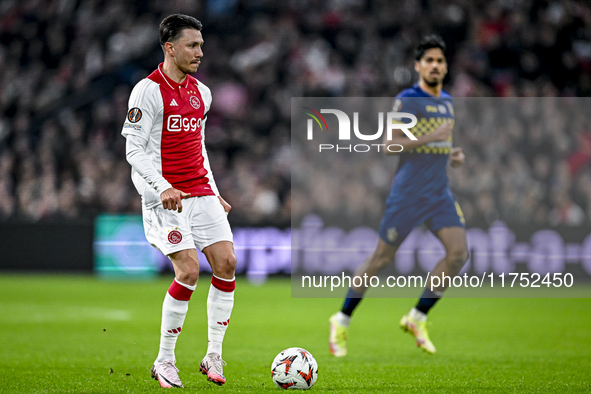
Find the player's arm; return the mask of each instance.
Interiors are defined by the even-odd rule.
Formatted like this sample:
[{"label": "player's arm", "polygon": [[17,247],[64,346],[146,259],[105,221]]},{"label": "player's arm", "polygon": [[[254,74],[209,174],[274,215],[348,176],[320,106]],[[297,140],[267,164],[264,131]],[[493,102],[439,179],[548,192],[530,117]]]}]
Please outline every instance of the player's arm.
[{"label": "player's arm", "polygon": [[182,198],[190,197],[190,194],[174,189],[170,183],[159,173],[154,165],[145,152],[148,141],[137,135],[129,134],[126,138],[126,158],[128,162],[137,173],[152,187],[160,194],[161,199],[164,209],[178,210],[179,214],[182,210]]},{"label": "player's arm", "polygon": [[145,79],[137,84],[132,91],[128,104],[129,111],[121,133],[126,139],[126,157],[133,170],[139,174],[160,196],[164,208],[182,211],[182,204],[181,199],[189,195],[173,188],[171,184],[160,174],[146,153],[146,149],[155,118],[162,110],[162,99],[157,85],[153,85],[149,80]]},{"label": "player's arm", "polygon": [[391,147],[394,152],[388,150],[389,145],[399,145],[403,147],[402,152],[409,150],[431,142],[440,141],[444,141],[448,139],[451,133],[452,127],[452,121],[445,121],[431,133],[417,137],[417,140],[412,140],[400,129],[396,129],[392,130],[392,138],[388,139],[387,132],[384,137],[384,143],[386,146],[385,153],[389,155],[401,153],[401,152],[397,152],[396,146]]},{"label": "player's arm", "polygon": [[217,196],[226,213],[229,213],[232,208],[230,204],[225,201],[219,194],[218,196]]}]

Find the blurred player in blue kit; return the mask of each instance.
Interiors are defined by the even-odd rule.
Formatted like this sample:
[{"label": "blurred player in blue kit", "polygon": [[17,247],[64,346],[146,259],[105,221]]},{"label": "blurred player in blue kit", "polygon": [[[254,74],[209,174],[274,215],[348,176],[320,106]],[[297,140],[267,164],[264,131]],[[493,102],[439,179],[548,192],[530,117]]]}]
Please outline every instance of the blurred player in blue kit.
[{"label": "blurred player in blue kit", "polygon": [[[445,248],[446,255],[431,272],[431,276],[454,276],[459,273],[468,257],[463,214],[450,189],[446,171],[448,159],[453,167],[463,165],[465,158],[461,148],[452,146],[452,129],[454,121],[452,97],[441,88],[447,72],[447,65],[445,53],[446,45],[438,36],[432,35],[424,38],[416,50],[416,61],[414,67],[419,76],[419,82],[412,87],[401,92],[394,101],[393,111],[412,113],[417,117],[418,124],[410,130],[418,140],[411,140],[400,130],[394,131],[391,139],[384,140],[386,145],[398,144],[403,146],[397,171],[387,200],[385,213],[380,226],[378,244],[374,252],[354,273],[358,276],[375,276],[384,267],[394,260],[396,252],[412,229],[424,223],[439,239]],[[437,351],[430,339],[426,327],[427,314],[440,298],[445,290],[444,285],[432,290],[428,283],[417,304],[400,321],[401,329],[414,335],[418,347],[431,354]],[[350,287],[341,311],[330,317],[330,352],[338,358],[347,355],[347,332],[353,312],[363,298],[366,287]]]}]

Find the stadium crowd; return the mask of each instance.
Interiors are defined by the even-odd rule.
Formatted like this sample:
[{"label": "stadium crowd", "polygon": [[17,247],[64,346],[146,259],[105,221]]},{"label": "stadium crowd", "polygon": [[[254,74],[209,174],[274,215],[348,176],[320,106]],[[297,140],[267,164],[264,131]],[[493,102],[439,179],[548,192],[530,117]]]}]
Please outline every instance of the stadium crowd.
[{"label": "stadium crowd", "polygon": [[[120,133],[132,84],[149,74],[163,58],[158,41],[158,23],[167,15],[178,12],[190,14],[204,22],[204,59],[196,76],[212,89],[213,103],[208,119],[206,139],[214,175],[224,198],[233,206],[233,225],[289,225],[293,204],[296,217],[328,204],[291,191],[291,167],[298,171],[297,157],[292,164],[290,144],[291,96],[392,96],[414,82],[412,49],[423,34],[437,32],[447,41],[450,73],[444,87],[455,97],[520,97],[589,96],[591,92],[591,8],[587,2],[571,0],[421,0],[349,0],[318,2],[307,0],[270,1],[207,0],[139,1],[105,0],[3,0],[0,4],[0,218],[38,221],[57,219],[88,219],[101,212],[119,213],[140,212],[140,202],[129,177],[130,169],[124,158],[124,139]],[[569,118],[549,106],[543,114],[555,114],[531,128],[516,123],[489,134],[478,118],[469,126],[459,126],[455,139],[464,143],[469,162],[450,179],[468,221],[490,223],[499,218],[507,222],[579,225],[591,221],[591,134],[583,117]],[[386,190],[393,171],[381,168],[371,187],[347,193],[352,207],[375,189]],[[335,182],[309,175],[311,183]]]}]

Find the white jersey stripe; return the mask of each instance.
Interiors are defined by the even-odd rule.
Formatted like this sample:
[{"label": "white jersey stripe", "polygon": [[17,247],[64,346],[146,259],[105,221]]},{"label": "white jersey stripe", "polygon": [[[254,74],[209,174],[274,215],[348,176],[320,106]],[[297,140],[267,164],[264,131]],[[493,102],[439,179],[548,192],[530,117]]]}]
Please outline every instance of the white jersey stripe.
[{"label": "white jersey stripe", "polygon": [[202,127],[201,134],[202,132],[201,141],[203,161],[203,166],[207,172],[208,183],[216,196],[219,196],[220,194],[217,188],[217,186],[214,180],[212,171],[210,165],[207,152],[205,146],[205,122],[203,122]]},{"label": "white jersey stripe", "polygon": [[205,107],[204,112],[205,116],[204,120],[202,124],[202,132],[201,141],[202,147],[203,165],[207,172],[208,183],[212,189],[213,192],[218,196],[220,195],[215,182],[209,161],[207,152],[205,146],[205,131],[206,115],[211,107],[212,97],[210,89],[205,85],[200,82],[195,84],[198,90],[199,90],[204,101]]}]

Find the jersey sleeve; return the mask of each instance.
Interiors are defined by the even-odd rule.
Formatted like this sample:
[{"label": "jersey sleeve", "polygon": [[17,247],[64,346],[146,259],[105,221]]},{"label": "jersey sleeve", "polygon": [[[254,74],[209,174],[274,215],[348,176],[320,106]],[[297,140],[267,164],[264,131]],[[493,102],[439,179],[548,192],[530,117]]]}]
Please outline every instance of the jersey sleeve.
[{"label": "jersey sleeve", "polygon": [[203,99],[205,105],[204,112],[204,116],[206,116],[208,112],[211,107],[212,101],[212,94],[210,89],[204,84],[200,81],[198,81],[198,88],[200,92]]},{"label": "jersey sleeve", "polygon": [[414,88],[409,88],[400,92],[395,98],[393,102],[392,111],[397,112],[406,112],[415,113],[417,100],[420,100],[419,96]]},{"label": "jersey sleeve", "polygon": [[[392,112],[408,112],[413,113],[412,108],[412,103],[410,99],[406,96],[397,96],[394,100],[392,106]],[[397,119],[393,119],[392,122],[394,124],[404,124],[408,122],[402,120],[408,118],[399,118]]]},{"label": "jersey sleeve", "polygon": [[161,96],[159,93],[159,86],[154,82],[148,79],[143,79],[135,85],[131,93],[128,104],[128,111],[123,126],[121,134],[124,136],[133,135],[140,137],[147,141],[149,140],[149,136],[156,117],[159,111],[163,109]]},{"label": "jersey sleeve", "polygon": [[148,157],[145,152],[146,146],[146,141],[142,138],[133,134],[129,134],[126,138],[126,159],[133,169],[136,172],[144,179],[146,183],[152,187],[159,195],[166,190],[172,187],[172,186],[157,170],[153,163]]},{"label": "jersey sleeve", "polygon": [[406,89],[400,92],[394,99],[392,107],[392,111],[399,112],[413,112],[415,109],[413,104],[418,100],[417,96],[415,91],[411,88],[412,89]]}]

